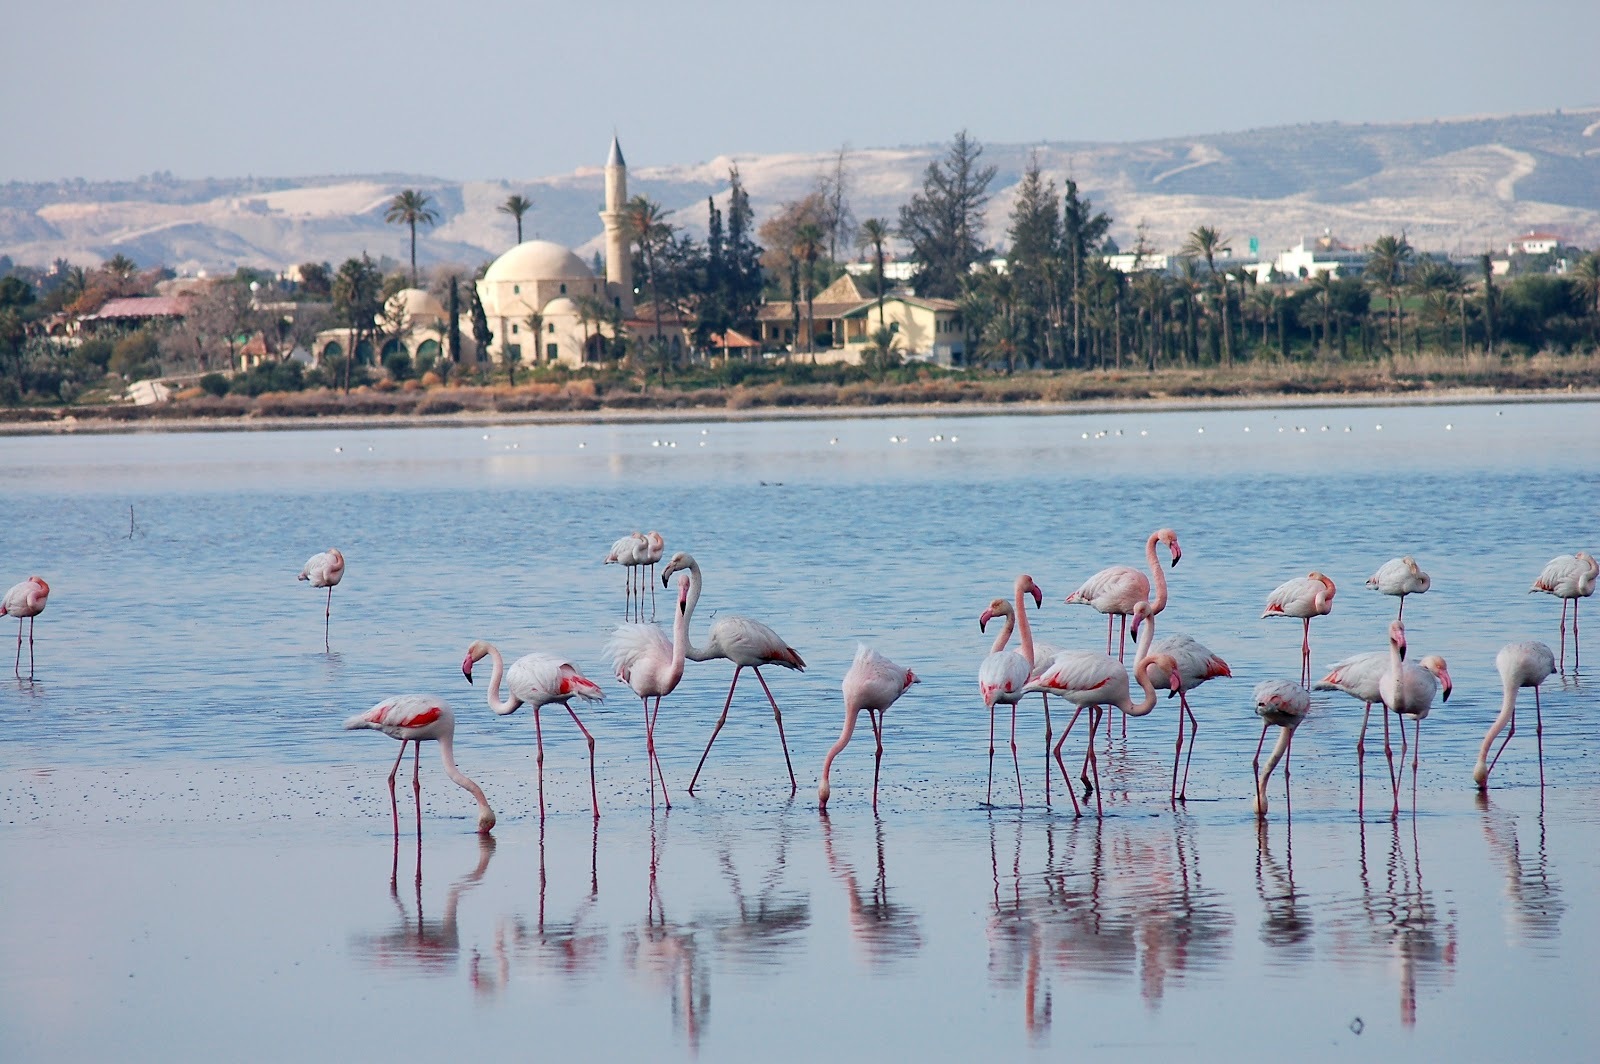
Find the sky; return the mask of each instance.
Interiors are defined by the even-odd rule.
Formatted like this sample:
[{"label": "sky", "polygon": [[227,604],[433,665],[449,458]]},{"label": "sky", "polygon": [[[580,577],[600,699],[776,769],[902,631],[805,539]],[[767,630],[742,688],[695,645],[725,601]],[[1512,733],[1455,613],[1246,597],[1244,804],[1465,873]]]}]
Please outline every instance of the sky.
[{"label": "sky", "polygon": [[0,67],[0,180],[128,179],[163,170],[185,178],[398,172],[462,180],[535,178],[598,164],[615,129],[632,167],[697,162],[724,155],[938,144],[963,127],[982,142],[1129,141],[1325,121],[1386,122],[1600,106],[1599,5],[1595,0],[1340,0],[1336,3],[1121,0],[853,2],[536,2],[288,0],[250,4],[87,0],[68,3],[7,4],[7,55]]}]

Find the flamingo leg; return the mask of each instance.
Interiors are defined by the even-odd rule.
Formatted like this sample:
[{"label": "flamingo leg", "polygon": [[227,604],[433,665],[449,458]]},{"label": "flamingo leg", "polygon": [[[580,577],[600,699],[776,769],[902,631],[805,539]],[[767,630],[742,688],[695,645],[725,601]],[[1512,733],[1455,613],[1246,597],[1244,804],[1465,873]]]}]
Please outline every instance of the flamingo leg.
[{"label": "flamingo leg", "polygon": [[1541,794],[1545,786],[1542,747],[1542,711],[1540,703],[1539,688],[1535,685],[1536,715],[1536,734],[1540,774]]},{"label": "flamingo leg", "polygon": [[1198,729],[1197,719],[1188,705],[1186,699],[1186,694],[1180,689],[1179,695],[1181,711],[1189,717],[1189,737],[1188,750],[1185,757],[1183,778],[1179,788],[1178,797],[1179,802],[1186,802],[1186,795],[1187,781]]},{"label": "flamingo leg", "polygon": [[989,702],[990,720],[988,755],[988,779],[985,806],[992,806],[992,782],[994,753],[995,707],[993,702]]},{"label": "flamingo leg", "polygon": [[536,732],[536,750],[537,786],[540,816],[542,821],[545,816],[545,808],[543,782],[543,775],[544,753],[542,743],[542,729],[540,717],[540,707],[535,706],[533,710]]},{"label": "flamingo leg", "polygon": [[1012,714],[1010,743],[1012,752],[1018,792],[1019,808],[1024,805],[1024,801],[1016,738],[1016,720],[1017,704],[1014,700],[1011,704],[1011,716]]},{"label": "flamingo leg", "polygon": [[1365,702],[1363,721],[1356,748],[1358,759],[1358,817],[1364,815],[1364,738],[1370,716],[1371,702]]},{"label": "flamingo leg", "polygon": [[[1092,742],[1089,749],[1089,762],[1094,779],[1093,787],[1097,809],[1097,817],[1103,817],[1103,810],[1100,783],[1098,775],[1098,762],[1093,750]],[[1091,735],[1093,730],[1094,715],[1103,711],[1103,707],[1095,706],[1091,708]]]},{"label": "flamingo leg", "polygon": [[[1061,754],[1061,750],[1073,726],[1082,712],[1083,706],[1078,706],[1057,743],[1054,750],[1054,756],[1064,779],[1068,786],[1068,792],[1074,806],[1075,816],[1081,816],[1081,809],[1070,777],[1065,769]],[[1093,738],[1091,731],[1091,746]]]},{"label": "flamingo leg", "polygon": [[1399,598],[1399,609],[1397,619],[1399,622],[1403,624],[1403,613],[1405,596],[1402,594]]},{"label": "flamingo leg", "polygon": [[[1489,762],[1488,771],[1491,774],[1498,761],[1499,757],[1515,733],[1515,706],[1513,705],[1511,716],[1508,723],[1508,729],[1501,743],[1494,756]],[[1484,786],[1487,787],[1487,774]]]},{"label": "flamingo leg", "polygon": [[1260,775],[1260,752],[1263,747],[1266,734],[1270,724],[1264,723],[1256,752],[1252,764],[1252,783],[1255,796],[1255,808],[1259,819],[1265,817],[1264,791]]},{"label": "flamingo leg", "polygon": [[759,670],[759,666],[752,666],[752,670],[760,683],[768,698],[773,710],[775,722],[780,736],[780,743],[784,751],[786,763],[791,779],[791,796],[797,792],[797,783],[787,747],[786,739],[780,710],[764,678]]},{"label": "flamingo leg", "polygon": [[[20,674],[20,652],[22,641],[22,619],[19,617],[19,623],[17,640],[16,657],[14,667],[14,673],[17,679],[21,679]],[[33,671],[30,668],[30,677]]]},{"label": "flamingo leg", "polygon": [[1292,739],[1295,728],[1290,728],[1285,748],[1284,766],[1285,774],[1285,807],[1286,819],[1292,818],[1292,801],[1290,787],[1290,761],[1292,754]]},{"label": "flamingo leg", "polygon": [[1311,669],[1310,662],[1309,633],[1309,624],[1310,618],[1306,616],[1303,620],[1302,672],[1302,686],[1309,686]]},{"label": "flamingo leg", "polygon": [[398,817],[396,793],[396,778],[400,763],[404,756],[408,740],[401,740],[399,753],[388,777],[388,785],[391,796],[391,806],[396,847],[398,843]]},{"label": "flamingo leg", "polygon": [[583,724],[569,704],[565,704],[565,707],[585,738],[589,751],[591,774],[591,794],[593,806],[594,817],[597,821],[599,817],[597,791],[595,777],[595,741],[592,735]]},{"label": "flamingo leg", "polygon": [[420,741],[413,741],[414,762],[413,767],[413,789],[416,814],[419,863],[418,874],[420,878],[421,828],[420,785]]},{"label": "flamingo leg", "polygon": [[325,607],[325,652],[331,652],[330,640],[331,616],[331,594],[333,589],[331,584],[328,589]]},{"label": "flamingo leg", "polygon": [[667,810],[671,807],[670,798],[665,779],[664,772],[659,763],[659,758],[656,752],[653,740],[653,731],[658,715],[662,696],[657,695],[655,700],[655,704],[650,716],[649,741],[651,757],[654,758],[656,774],[660,777],[663,800]]},{"label": "flamingo leg", "polygon": [[873,799],[873,808],[876,813],[879,779],[883,752],[882,737],[882,728],[876,711],[869,708],[869,719],[872,725],[876,742]]},{"label": "flamingo leg", "polygon": [[1420,757],[1420,727],[1421,719],[1419,716],[1415,721],[1413,728],[1414,734],[1414,740],[1412,748],[1412,770],[1413,786],[1412,790],[1413,806],[1413,816],[1415,815],[1417,796],[1417,780]]},{"label": "flamingo leg", "polygon": [[641,696],[644,718],[647,746],[647,772],[649,776],[652,810],[655,808],[655,755],[649,708],[648,696]]},{"label": "flamingo leg", "polygon": [[1125,660],[1127,625],[1127,614],[1120,615],[1121,621],[1119,633],[1119,642],[1118,659],[1120,663]]},{"label": "flamingo leg", "polygon": [[[1580,600],[1576,598],[1573,601],[1573,624],[1574,646],[1574,673],[1579,669],[1581,648],[1578,619]],[[30,623],[30,667],[32,662],[31,651],[31,639],[32,629]]]},{"label": "flamingo leg", "polygon": [[1114,618],[1112,614],[1107,614],[1107,622],[1108,626],[1106,654],[1109,656],[1111,652],[1114,623]]},{"label": "flamingo leg", "polygon": [[1046,772],[1045,781],[1046,785],[1045,790],[1047,809],[1051,803],[1051,774],[1049,769],[1050,755],[1050,741],[1052,733],[1048,698],[1048,694],[1042,693],[1044,708],[1045,734],[1045,762]]},{"label": "flamingo leg", "polygon": [[739,676],[742,671],[743,665],[736,667],[724,707],[701,758],[688,789],[689,794],[693,795],[700,772],[709,754],[710,749],[725,723]]},{"label": "flamingo leg", "polygon": [[1562,610],[1560,622],[1560,648],[1558,656],[1558,661],[1561,669],[1564,671],[1565,661],[1565,642],[1566,626],[1567,600],[1562,599]]},{"label": "flamingo leg", "polygon": [[36,616],[29,618],[29,639],[30,661],[30,681],[35,678],[34,634],[34,626],[36,622]]},{"label": "flamingo leg", "polygon": [[1178,731],[1175,749],[1172,779],[1169,797],[1169,804],[1176,804],[1178,795],[1178,767],[1184,744],[1185,721],[1181,707],[1178,716]]},{"label": "flamingo leg", "polygon": [[1399,792],[1404,780],[1406,756],[1408,748],[1408,738],[1405,725],[1405,718],[1397,714],[1399,721],[1399,730],[1402,741],[1400,751],[1398,774],[1392,779],[1392,785],[1394,789],[1394,803],[1392,809],[1392,817],[1397,817],[1399,810]]}]

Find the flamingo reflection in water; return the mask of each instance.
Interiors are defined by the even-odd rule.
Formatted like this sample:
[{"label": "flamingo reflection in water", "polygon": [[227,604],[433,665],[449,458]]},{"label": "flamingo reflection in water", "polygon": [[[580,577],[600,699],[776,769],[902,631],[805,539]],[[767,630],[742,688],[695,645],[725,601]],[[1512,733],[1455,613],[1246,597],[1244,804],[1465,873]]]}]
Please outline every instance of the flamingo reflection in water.
[{"label": "flamingo reflection in water", "polygon": [[986,933],[989,943],[988,971],[991,984],[1005,990],[1022,989],[1024,1029],[1030,1044],[1036,1046],[1046,1044],[1052,1017],[1053,1003],[1048,974],[1043,964],[1043,935],[1023,891],[1022,859],[1024,824],[1020,818],[1013,822],[1012,861],[1004,877],[1000,867],[997,822],[991,817],[989,834],[994,887],[992,912],[986,923]]},{"label": "flamingo reflection in water", "polygon": [[698,922],[710,932],[719,958],[736,962],[746,970],[754,966],[781,966],[786,956],[805,943],[805,933],[812,923],[810,894],[785,888],[791,827],[790,817],[784,816],[780,827],[773,859],[759,881],[759,889],[753,896],[748,893],[727,840],[743,837],[741,829],[731,824],[719,834],[718,863],[734,900],[731,912],[707,914]]},{"label": "flamingo reflection in water", "polygon": [[708,966],[702,954],[694,925],[668,921],[658,879],[665,838],[666,817],[662,818],[659,834],[656,818],[652,815],[650,823],[650,853],[647,896],[647,916],[642,926],[622,932],[623,962],[652,989],[668,994],[675,1027],[682,1031],[691,1052],[697,1054],[709,1015],[711,994]]},{"label": "flamingo reflection in water", "polygon": [[390,898],[398,913],[397,923],[388,931],[358,935],[353,938],[352,950],[370,966],[381,969],[413,968],[427,974],[448,975],[455,971],[461,950],[458,911],[461,898],[483,880],[496,847],[495,838],[487,834],[478,836],[478,855],[475,867],[451,885],[447,891],[442,916],[431,921],[424,914],[420,843],[414,885],[415,915],[409,910],[398,889],[399,836],[394,838],[394,861],[390,883]]},{"label": "flamingo reflection in water", "polygon": [[1257,819],[1258,849],[1255,868],[1257,891],[1264,908],[1261,938],[1265,944],[1283,953],[1282,960],[1295,965],[1312,960],[1313,921],[1303,895],[1296,889],[1293,865],[1293,819],[1286,819],[1284,829],[1284,860],[1281,865],[1272,853],[1269,825],[1265,819]]},{"label": "flamingo reflection in water", "polygon": [[1536,856],[1526,856],[1520,845],[1517,816],[1507,810],[1494,808],[1487,794],[1481,793],[1477,796],[1484,836],[1491,854],[1504,862],[1506,873],[1506,924],[1515,937],[1533,940],[1553,940],[1559,937],[1560,922],[1565,910],[1560,883],[1551,871],[1547,848],[1545,812],[1541,793],[1537,817],[1538,844]]},{"label": "flamingo reflection in water", "polygon": [[821,816],[824,851],[830,873],[844,885],[847,895],[850,935],[869,967],[880,968],[917,953],[923,945],[920,916],[904,904],[891,899],[886,870],[884,828],[882,819],[874,815],[876,853],[876,875],[870,890],[863,891],[853,865],[838,855],[829,815],[824,812]]}]

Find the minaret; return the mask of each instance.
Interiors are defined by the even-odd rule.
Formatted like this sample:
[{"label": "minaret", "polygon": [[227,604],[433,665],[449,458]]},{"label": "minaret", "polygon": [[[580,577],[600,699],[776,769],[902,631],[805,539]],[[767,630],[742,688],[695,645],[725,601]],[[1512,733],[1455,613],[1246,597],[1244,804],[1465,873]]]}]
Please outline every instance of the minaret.
[{"label": "minaret", "polygon": [[604,225],[606,256],[606,279],[610,294],[620,299],[621,308],[625,314],[631,313],[634,305],[631,269],[631,250],[625,227],[624,212],[627,201],[626,178],[626,166],[617,138],[614,134],[605,168],[605,208],[600,215]]}]

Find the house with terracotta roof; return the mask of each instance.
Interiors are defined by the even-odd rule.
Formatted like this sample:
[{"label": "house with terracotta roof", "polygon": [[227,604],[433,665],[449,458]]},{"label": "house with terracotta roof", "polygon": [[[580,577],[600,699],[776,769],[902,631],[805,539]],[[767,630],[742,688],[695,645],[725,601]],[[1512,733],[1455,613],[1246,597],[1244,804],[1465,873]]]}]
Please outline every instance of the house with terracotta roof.
[{"label": "house with terracotta roof", "polygon": [[1561,236],[1547,231],[1532,230],[1511,240],[1507,249],[1508,255],[1542,255],[1555,251],[1562,243]]},{"label": "house with terracotta roof", "polygon": [[[934,362],[943,365],[959,364],[964,360],[965,336],[958,304],[950,300],[916,296],[900,289],[885,294],[881,302],[867,291],[857,277],[847,273],[816,295],[810,308],[814,329],[813,351],[818,362],[859,364],[878,327],[887,327],[893,336],[895,349],[905,360]],[[767,350],[785,350],[802,357],[809,354],[804,338],[808,307],[805,302],[775,301],[763,304],[756,315],[760,341]]]},{"label": "house with terracotta roof", "polygon": [[136,296],[110,299],[94,313],[80,317],[78,324],[80,330],[91,333],[107,327],[122,328],[136,328],[152,322],[174,322],[186,316],[190,307],[189,301],[181,296]]}]

